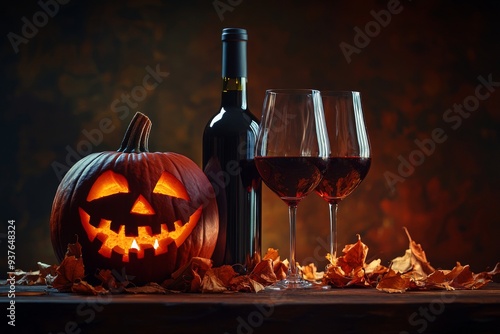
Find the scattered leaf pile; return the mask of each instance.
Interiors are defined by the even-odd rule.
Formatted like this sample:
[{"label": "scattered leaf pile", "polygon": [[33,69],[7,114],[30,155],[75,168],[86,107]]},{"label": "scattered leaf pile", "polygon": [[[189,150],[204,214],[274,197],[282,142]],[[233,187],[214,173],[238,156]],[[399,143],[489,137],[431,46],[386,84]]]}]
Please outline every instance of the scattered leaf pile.
[{"label": "scattered leaf pile", "polygon": [[267,286],[285,278],[288,270],[288,262],[280,260],[277,250],[270,248],[262,259],[257,259],[257,263],[249,275],[240,275],[229,265],[213,268],[211,259],[194,257],[185,265],[172,274],[170,278],[164,281],[161,285],[153,282],[142,286],[136,286],[128,280],[127,276],[108,269],[101,270],[94,276],[101,282],[96,285],[89,284],[85,279],[83,258],[80,245],[77,240],[75,244],[69,244],[64,258],[59,266],[38,263],[40,270],[29,272],[18,270],[8,274],[16,276],[16,284],[25,285],[46,285],[54,288],[61,292],[69,292],[86,295],[129,293],[134,294],[146,294],[150,293],[157,294],[187,292],[218,293],[227,292],[259,292]]},{"label": "scattered leaf pile", "polygon": [[20,269],[17,269],[13,272],[8,273],[10,277],[15,279],[17,285],[52,285],[52,283],[57,274],[57,270],[58,266],[54,264],[55,265],[49,265],[41,262],[37,262],[38,267],[39,269],[35,271],[31,271],[27,272]]},{"label": "scattered leaf pile", "polygon": [[367,287],[374,287],[378,290],[392,293],[397,292],[401,293],[410,290],[419,290],[442,289],[448,290],[461,289],[479,289],[491,281],[495,275],[500,274],[500,263],[498,263],[492,271],[475,274],[471,271],[469,265],[462,266],[458,261],[453,270],[434,269],[428,261],[421,245],[412,240],[409,232],[405,229],[409,242],[409,248],[402,257],[395,258],[388,267],[383,266],[380,259],[374,260],[368,264],[365,262],[369,247],[362,243],[358,234],[358,241],[354,244],[346,245],[343,251],[344,255],[337,258],[329,257],[331,263],[323,277],[323,283],[336,287],[360,286]]},{"label": "scattered leaf pile", "polygon": [[[69,244],[65,257],[59,266],[38,262],[39,270],[30,272],[18,270],[8,274],[16,276],[16,284],[31,285],[44,285],[51,286],[61,292],[69,292],[88,295],[128,293],[137,294],[157,294],[185,292],[219,293],[232,292],[257,292],[285,278],[288,270],[288,260],[281,261],[277,250],[269,248],[264,257],[257,259],[253,270],[247,275],[240,275],[230,266],[213,267],[210,259],[196,257],[175,272],[161,284],[151,283],[141,286],[134,286],[126,275],[106,269],[100,270],[95,276],[100,283],[92,286],[85,280],[83,259],[80,245],[77,240],[75,244]],[[500,262],[491,271],[474,274],[468,265],[463,266],[458,262],[452,270],[434,269],[428,261],[421,245],[412,240],[409,232],[405,229],[409,242],[409,247],[403,256],[395,258],[388,267],[381,265],[380,259],[366,263],[368,248],[361,240],[359,234],[357,243],[345,246],[340,257],[327,256],[330,262],[326,272],[319,272],[313,263],[298,267],[304,279],[336,287],[370,287],[389,293],[419,290],[442,289],[446,290],[463,289],[479,289],[491,281],[495,275],[500,274]]]}]

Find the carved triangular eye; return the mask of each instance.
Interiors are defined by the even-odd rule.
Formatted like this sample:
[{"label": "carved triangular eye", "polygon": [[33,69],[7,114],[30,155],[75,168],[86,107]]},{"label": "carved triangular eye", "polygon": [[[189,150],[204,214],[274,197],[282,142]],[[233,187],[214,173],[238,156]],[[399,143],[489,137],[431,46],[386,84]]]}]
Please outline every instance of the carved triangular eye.
[{"label": "carved triangular eye", "polygon": [[171,174],[167,172],[163,172],[154,189],[153,188],[153,193],[167,195],[173,197],[180,198],[189,201],[189,196],[183,184],[176,177]]},{"label": "carved triangular eye", "polygon": [[104,197],[119,193],[128,193],[129,191],[128,183],[125,177],[110,170],[108,170],[100,175],[95,182],[91,188],[89,193],[87,197],[87,201],[91,202],[90,201]]}]

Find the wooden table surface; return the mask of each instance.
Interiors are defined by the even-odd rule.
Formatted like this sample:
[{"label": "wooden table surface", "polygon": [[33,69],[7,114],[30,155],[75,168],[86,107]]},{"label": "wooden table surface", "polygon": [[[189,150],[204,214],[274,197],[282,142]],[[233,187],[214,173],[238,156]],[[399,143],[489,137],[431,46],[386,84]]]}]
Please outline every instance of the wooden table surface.
[{"label": "wooden table surface", "polygon": [[[500,333],[500,283],[491,283],[479,290],[441,291],[414,291],[401,294],[390,294],[372,289],[354,288],[323,290],[277,291],[266,291],[255,293],[196,294],[176,293],[160,295],[136,295],[126,294],[98,296],[84,296],[48,290],[43,286],[15,286],[15,333],[216,333],[346,333]],[[9,286],[0,286],[0,301],[4,315],[0,318],[3,323],[2,328],[14,329],[7,324],[11,298],[7,294]]]}]

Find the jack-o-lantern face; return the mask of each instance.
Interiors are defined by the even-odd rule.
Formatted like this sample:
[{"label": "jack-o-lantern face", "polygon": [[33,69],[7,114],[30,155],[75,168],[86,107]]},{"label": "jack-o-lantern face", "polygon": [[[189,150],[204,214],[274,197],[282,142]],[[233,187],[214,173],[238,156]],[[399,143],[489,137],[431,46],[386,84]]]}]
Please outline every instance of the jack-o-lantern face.
[{"label": "jack-o-lantern face", "polygon": [[77,162],[68,172],[60,183],[54,199],[50,221],[52,242],[57,256],[60,260],[64,258],[68,243],[73,243],[76,234],[81,245],[87,277],[92,277],[98,269],[114,269],[134,277],[133,283],[161,282],[194,257],[211,257],[215,247],[219,226],[217,205],[212,186],[203,171],[191,159],[176,153],[148,152],[147,144],[151,122],[145,115],[137,113],[130,125],[118,152],[104,152],[91,154]]},{"label": "jack-o-lantern face", "polygon": [[[187,222],[183,216],[174,221],[161,221],[165,216],[169,216],[173,213],[158,217],[157,213],[148,200],[141,194],[134,196],[130,189],[127,179],[122,175],[109,170],[100,175],[92,186],[87,197],[86,209],[80,207],[79,212],[82,225],[90,241],[94,242],[96,238],[102,243],[98,251],[102,256],[110,258],[113,252],[121,254],[123,262],[129,262],[131,255],[142,260],[145,249],[154,249],[154,255],[159,255],[167,252],[169,244],[173,242],[178,248],[192,232],[199,220],[202,210],[202,205],[189,215]],[[189,206],[190,198],[183,184],[169,172],[164,171],[152,190],[152,196],[160,196],[159,202],[167,207],[176,208],[186,211],[192,211]],[[121,201],[123,210],[116,210],[117,201]]]}]

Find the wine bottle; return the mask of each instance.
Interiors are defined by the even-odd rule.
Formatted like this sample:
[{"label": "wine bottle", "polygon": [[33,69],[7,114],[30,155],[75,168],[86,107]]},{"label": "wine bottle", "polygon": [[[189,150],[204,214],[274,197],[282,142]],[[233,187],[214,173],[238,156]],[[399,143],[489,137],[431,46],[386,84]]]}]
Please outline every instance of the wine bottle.
[{"label": "wine bottle", "polygon": [[215,267],[225,264],[232,265],[235,270],[241,273],[245,273],[252,269],[261,252],[261,180],[254,163],[254,149],[259,125],[257,119],[249,110],[247,104],[247,73],[246,50],[248,37],[246,29],[234,28],[225,28],[222,32],[222,81],[221,104],[219,111],[211,118],[205,127],[203,137],[203,169],[213,186],[216,196],[219,212],[219,233],[216,247],[212,258]]}]

